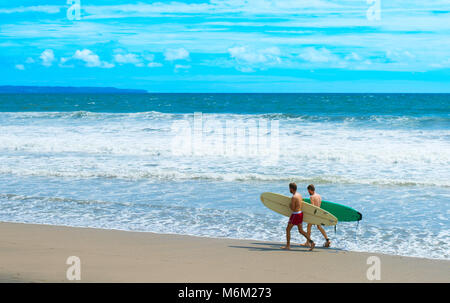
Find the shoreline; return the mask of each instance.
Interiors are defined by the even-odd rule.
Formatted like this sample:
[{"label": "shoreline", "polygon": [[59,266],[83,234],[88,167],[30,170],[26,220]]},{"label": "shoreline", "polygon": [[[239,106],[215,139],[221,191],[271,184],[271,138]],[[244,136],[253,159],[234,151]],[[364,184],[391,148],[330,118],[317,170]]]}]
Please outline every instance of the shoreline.
[{"label": "shoreline", "polygon": [[133,231],[113,230],[83,227],[74,227],[36,224],[0,222],[0,282],[69,282],[66,277],[66,271],[71,266],[66,264],[67,257],[78,256],[81,262],[81,282],[278,282],[377,282],[368,280],[366,274],[371,264],[367,264],[367,260],[371,255],[380,259],[381,278],[379,282],[450,282],[450,260],[409,257],[376,253],[356,252],[333,248],[326,249],[319,247],[311,252],[294,242],[291,251],[283,251],[279,248],[285,243],[253,240],[244,240]]}]

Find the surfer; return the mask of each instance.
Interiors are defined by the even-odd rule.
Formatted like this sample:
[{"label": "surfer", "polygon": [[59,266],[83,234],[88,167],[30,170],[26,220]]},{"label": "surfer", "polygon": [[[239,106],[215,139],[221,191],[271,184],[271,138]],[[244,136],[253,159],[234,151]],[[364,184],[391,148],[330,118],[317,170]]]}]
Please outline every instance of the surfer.
[{"label": "surfer", "polygon": [[299,232],[307,239],[307,243],[309,243],[310,249],[308,250],[312,251],[316,244],[311,240],[309,235],[304,231],[302,225],[303,219],[302,206],[303,200],[301,195],[297,191],[297,185],[294,183],[290,183],[289,186],[290,193],[293,195],[291,199],[290,210],[291,208],[292,213],[289,220],[288,224],[286,228],[286,246],[283,246],[282,249],[290,250],[290,232],[294,225],[297,225]]},{"label": "surfer", "polygon": [[[322,202],[322,198],[319,194],[315,192],[315,188],[313,184],[309,184],[311,185],[308,185],[307,189],[310,195],[310,198],[311,204],[320,208]],[[326,232],[325,231],[322,226],[318,225],[316,225],[317,227],[324,237],[326,241],[324,245],[324,247],[329,247],[331,243],[327,236]],[[307,234],[309,238],[311,234],[311,232],[312,224],[308,224],[307,227]],[[308,242],[308,241],[301,245],[304,246],[310,246]]]}]

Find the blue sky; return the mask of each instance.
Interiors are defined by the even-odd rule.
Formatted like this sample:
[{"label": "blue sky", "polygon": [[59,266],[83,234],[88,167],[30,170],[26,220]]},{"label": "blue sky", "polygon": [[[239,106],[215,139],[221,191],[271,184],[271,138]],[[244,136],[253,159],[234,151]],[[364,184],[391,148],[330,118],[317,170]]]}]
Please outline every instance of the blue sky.
[{"label": "blue sky", "polygon": [[423,1],[385,0],[234,0],[186,1],[80,0],[80,21],[68,17],[68,0],[12,1],[0,0],[0,85],[91,86],[112,86],[122,88],[139,88],[154,92],[450,92],[450,0]]}]

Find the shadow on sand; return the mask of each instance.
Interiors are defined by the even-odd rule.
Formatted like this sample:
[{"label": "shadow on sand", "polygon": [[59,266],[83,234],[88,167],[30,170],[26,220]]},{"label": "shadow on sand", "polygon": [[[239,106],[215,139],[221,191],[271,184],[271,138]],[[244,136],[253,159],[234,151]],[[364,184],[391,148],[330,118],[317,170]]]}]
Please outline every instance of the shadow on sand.
[{"label": "shadow on sand", "polygon": [[[275,243],[259,242],[252,242],[254,243],[250,243],[250,244],[255,246],[240,246],[232,245],[228,247],[235,248],[247,249],[250,251],[284,251],[280,248],[286,244]],[[326,251],[332,253],[336,253],[340,251],[344,251],[343,249],[331,247],[329,248],[322,247],[320,244],[315,244],[317,245],[314,249],[314,251],[318,250],[322,251]],[[291,244],[291,250],[289,251],[294,251],[309,252],[309,247],[302,246],[297,244]]]}]

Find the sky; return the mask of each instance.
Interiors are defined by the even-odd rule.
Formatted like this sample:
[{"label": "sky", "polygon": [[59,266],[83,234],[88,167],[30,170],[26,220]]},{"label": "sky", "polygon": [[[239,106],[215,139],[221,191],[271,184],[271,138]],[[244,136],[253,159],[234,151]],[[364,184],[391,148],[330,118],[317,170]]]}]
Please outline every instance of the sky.
[{"label": "sky", "polygon": [[423,92],[450,92],[450,0],[338,0],[181,0],[177,1],[89,0],[0,0],[0,85],[77,86],[94,86],[144,89],[150,92]]}]

